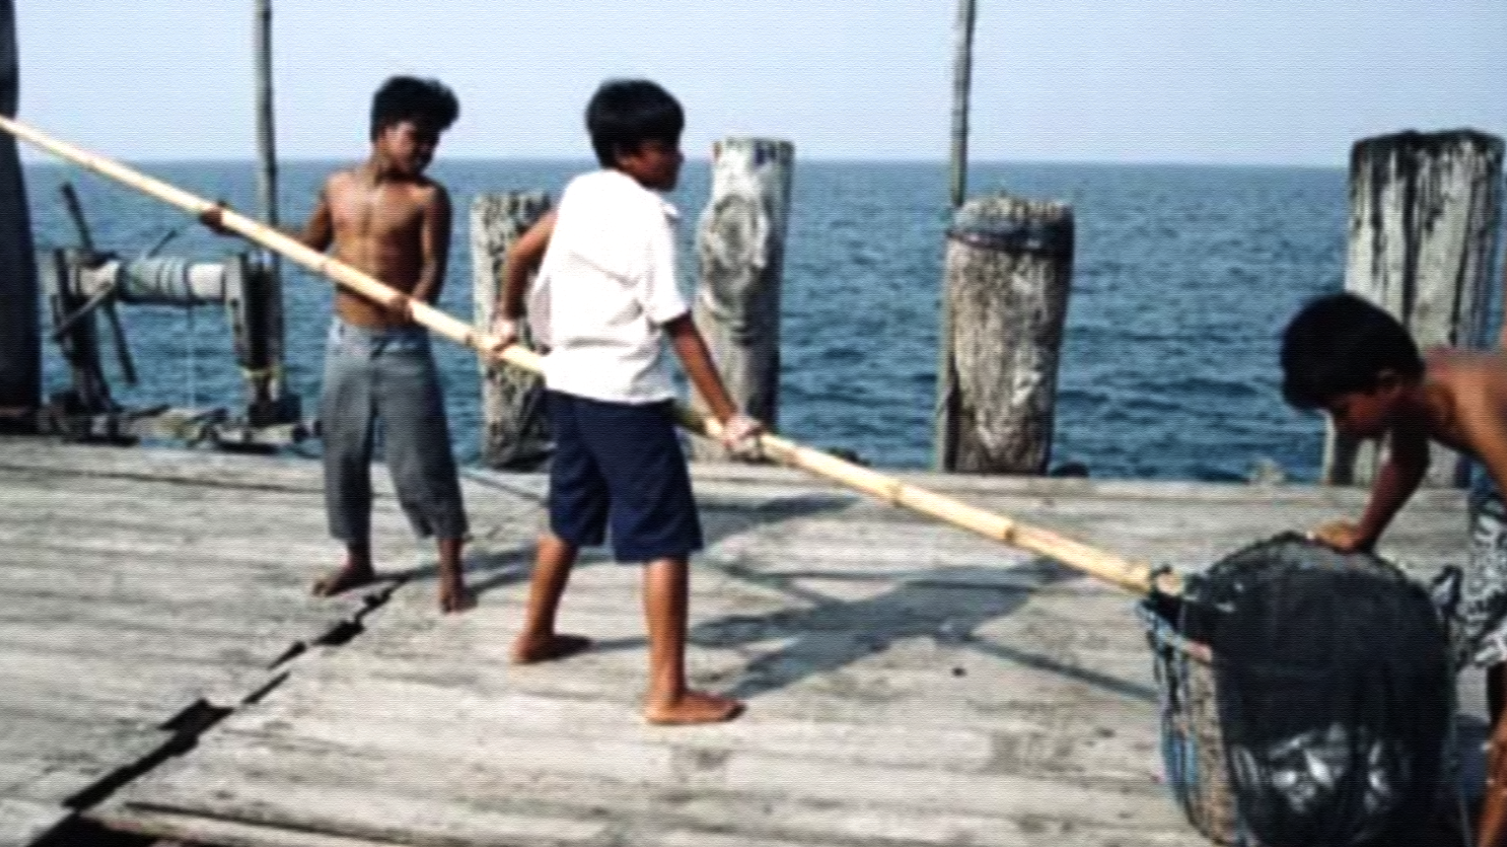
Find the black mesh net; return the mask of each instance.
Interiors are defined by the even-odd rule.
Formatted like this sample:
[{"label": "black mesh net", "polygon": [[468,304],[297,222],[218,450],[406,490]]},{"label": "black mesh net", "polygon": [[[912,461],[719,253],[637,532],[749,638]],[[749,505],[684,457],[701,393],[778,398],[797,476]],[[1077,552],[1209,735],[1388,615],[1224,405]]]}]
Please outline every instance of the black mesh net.
[{"label": "black mesh net", "polygon": [[1183,602],[1163,607],[1185,637],[1212,647],[1220,725],[1228,762],[1228,776],[1243,828],[1263,845],[1341,847],[1392,842],[1428,818],[1440,773],[1442,748],[1453,704],[1444,628],[1428,594],[1396,568],[1372,554],[1341,554],[1290,533],[1246,548],[1189,580]]}]

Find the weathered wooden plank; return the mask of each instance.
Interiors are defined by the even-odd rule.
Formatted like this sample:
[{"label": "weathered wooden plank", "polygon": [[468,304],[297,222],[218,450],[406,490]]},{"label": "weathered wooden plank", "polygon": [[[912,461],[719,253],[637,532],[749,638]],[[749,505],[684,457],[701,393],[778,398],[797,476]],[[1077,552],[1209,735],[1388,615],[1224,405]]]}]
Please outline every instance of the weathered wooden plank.
[{"label": "weathered wooden plank", "polygon": [[110,829],[191,843],[213,844],[217,847],[412,847],[412,845],[339,835],[330,835],[243,822],[165,810],[131,809],[129,813],[117,817],[111,814],[100,814],[95,817]]},{"label": "weathered wooden plank", "polygon": [[[1002,787],[988,782],[973,784],[973,797],[932,806],[924,796],[882,806],[852,798],[842,787],[856,775],[845,764],[823,769],[820,762],[802,759],[831,786],[814,800],[804,783],[766,784],[758,791],[742,791],[729,784],[729,774],[745,754],[684,756],[659,784],[638,786],[571,773],[525,770],[452,759],[449,749],[415,754],[396,767],[392,759],[368,754],[338,753],[341,747],[304,741],[272,741],[260,736],[232,737],[221,733],[216,740],[221,756],[172,764],[109,805],[101,814],[128,817],[135,802],[130,795],[151,796],[150,802],[209,815],[306,826],[318,818],[320,828],[339,824],[341,832],[376,834],[371,827],[381,825],[402,833],[407,843],[428,844],[452,835],[452,824],[423,825],[389,814],[352,823],[332,819],[337,811],[322,807],[315,786],[337,785],[367,798],[407,795],[446,820],[465,818],[473,798],[484,797],[502,808],[518,802],[540,814],[567,814],[609,821],[617,844],[654,844],[653,833],[661,827],[695,823],[754,838],[769,836],[771,829],[799,832],[798,844],[849,844],[853,835],[831,832],[834,828],[861,829],[873,809],[884,808],[890,816],[914,818],[917,832],[928,819],[940,830],[939,817],[973,821],[980,832],[1011,832],[1015,822],[1033,823],[1030,813],[1010,810],[1015,802],[1007,791],[978,791]],[[1119,803],[1108,816],[1077,808],[1066,816],[1073,830],[1091,837],[1097,829],[1153,835],[1185,832],[1173,811],[1151,800],[1150,791],[1139,797],[1108,792]],[[1035,794],[1034,804],[1061,803],[1065,794],[1092,807],[1103,791],[1041,780],[1009,780],[1008,788],[1051,786]],[[883,780],[932,782],[942,772],[910,768],[887,768]],[[935,843],[1019,843],[983,837],[969,842],[949,838]],[[809,829],[791,825],[793,812],[800,814]],[[957,804],[988,810],[960,814]],[[1126,811],[1132,808],[1145,808],[1143,817]],[[1054,827],[1062,814],[1042,823]],[[886,797],[906,793],[897,788]],[[764,756],[755,765],[770,765]]]},{"label": "weathered wooden plank", "polygon": [[[0,440],[0,550],[21,555],[0,564],[0,662],[20,683],[0,691],[0,761],[27,763],[0,769],[0,795],[47,802],[119,765],[127,738],[155,738],[169,705],[262,670],[259,659],[308,636],[309,628],[361,613],[365,630],[344,646],[314,647],[278,670],[291,675],[265,698],[216,725],[191,752],[164,763],[91,812],[171,837],[259,847],[308,847],[288,834],[316,829],[334,847],[541,842],[535,831],[627,847],[721,837],[732,843],[947,845],[1189,845],[1199,843],[1155,779],[1159,743],[1149,659],[1127,595],[996,544],[771,468],[696,468],[696,483],[710,542],[694,568],[689,672],[695,684],[748,696],[750,712],[728,726],[666,729],[645,726],[638,711],[645,670],[640,567],[619,567],[595,550],[574,576],[560,623],[599,638],[596,649],[557,663],[516,669],[507,655],[520,618],[543,484],[538,476],[467,473],[466,491],[477,525],[472,579],[486,589],[479,608],[463,616],[436,616],[426,562],[390,500],[377,510],[392,569],[415,574],[378,609],[308,599],[306,581],[328,561],[315,463],[276,463],[259,477],[260,460],[213,457],[227,475],[206,472],[193,455],[148,460],[128,451],[20,448]],[[922,476],[968,500],[1156,560],[1198,567],[1252,539],[1361,508],[1363,491]],[[1388,542],[1423,573],[1463,553],[1463,507],[1459,492],[1424,493],[1408,508]],[[48,473],[49,456],[73,471]],[[4,471],[24,459],[37,469]]]},{"label": "weathered wooden plank", "polygon": [[27,847],[55,828],[72,814],[71,810],[52,804],[0,796],[0,847]]}]

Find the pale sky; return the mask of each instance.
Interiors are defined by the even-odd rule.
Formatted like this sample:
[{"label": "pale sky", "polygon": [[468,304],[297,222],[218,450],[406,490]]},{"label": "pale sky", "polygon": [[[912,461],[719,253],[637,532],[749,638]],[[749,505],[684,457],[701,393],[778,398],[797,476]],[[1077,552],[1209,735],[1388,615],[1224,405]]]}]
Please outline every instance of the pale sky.
[{"label": "pale sky", "polygon": [[[591,92],[605,76],[648,76],[680,97],[690,116],[684,148],[700,157],[720,135],[753,134],[790,138],[803,158],[946,158],[949,132],[955,0],[638,0],[629,3],[580,0],[274,0],[279,151],[285,158],[351,158],[365,151],[368,101],[378,83],[393,72],[436,76],[454,87],[462,102],[462,117],[441,148],[442,157],[588,157],[580,113]],[[1410,128],[1429,130],[1468,126],[1507,135],[1507,0],[978,0],[971,149],[976,159],[1218,162],[1341,165],[1356,138]],[[22,65],[21,118],[70,141],[122,159],[245,158],[253,156],[252,0],[16,0]]]}]

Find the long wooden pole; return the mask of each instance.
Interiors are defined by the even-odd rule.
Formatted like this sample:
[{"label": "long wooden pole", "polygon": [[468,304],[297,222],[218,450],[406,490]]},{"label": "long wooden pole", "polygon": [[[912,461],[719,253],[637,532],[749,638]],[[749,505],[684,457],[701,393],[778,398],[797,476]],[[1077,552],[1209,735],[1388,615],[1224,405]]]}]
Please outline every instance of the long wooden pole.
[{"label": "long wooden pole", "polygon": [[[1047,530],[984,510],[772,434],[758,437],[763,454],[786,465],[831,479],[884,501],[1018,547],[1054,558],[1087,574],[1133,592],[1144,594],[1156,589],[1173,595],[1182,592],[1181,580],[1176,576],[1089,546]],[[371,276],[230,209],[222,209],[223,227],[390,308],[408,304],[415,321],[433,332],[462,345],[489,353],[493,339],[474,330],[471,325],[392,289]],[[0,128],[35,146],[198,216],[218,205],[115,162],[50,137],[17,121],[0,117]],[[713,439],[720,435],[721,425],[714,419],[677,404],[676,415],[682,426]],[[539,355],[513,344],[496,355],[507,363],[538,374],[542,369]]]}]

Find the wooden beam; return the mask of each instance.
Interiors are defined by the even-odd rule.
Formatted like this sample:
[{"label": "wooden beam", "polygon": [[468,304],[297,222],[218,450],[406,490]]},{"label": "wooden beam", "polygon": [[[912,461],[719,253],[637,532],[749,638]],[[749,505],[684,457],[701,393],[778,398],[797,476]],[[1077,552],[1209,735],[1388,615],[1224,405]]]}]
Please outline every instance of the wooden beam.
[{"label": "wooden beam", "polygon": [[1002,195],[970,201],[956,214],[947,245],[941,365],[937,409],[937,467],[944,471],[1039,474],[1046,472],[1052,440],[1058,363],[1071,284],[1074,223],[1071,207],[1059,203],[1030,201]]},{"label": "wooden beam", "polygon": [[[530,470],[538,468],[549,455],[549,435],[542,399],[542,380],[539,375],[511,368],[500,368],[485,355],[478,355],[483,423],[480,448],[482,464],[493,469]],[[471,205],[470,232],[473,275],[473,315],[475,332],[489,334],[499,298],[507,252],[514,242],[552,206],[548,194],[541,191],[477,194]],[[524,343],[533,346],[527,320],[519,323]]]},{"label": "wooden beam", "polygon": [[[707,342],[731,398],[740,409],[776,429],[778,409],[781,278],[790,202],[794,147],[790,142],[759,138],[727,138],[714,145],[711,199],[702,217],[698,241],[700,276],[694,307],[694,320]],[[692,458],[707,460],[729,460],[728,451],[709,439],[692,439]],[[705,400],[692,390],[692,406],[707,412]]]},{"label": "wooden beam", "polygon": [[[39,287],[26,191],[16,143],[12,137],[0,137],[0,407],[27,409],[37,409],[41,400],[41,336],[38,315]],[[0,115],[14,118],[19,102],[19,63],[14,0],[0,0]]]}]

